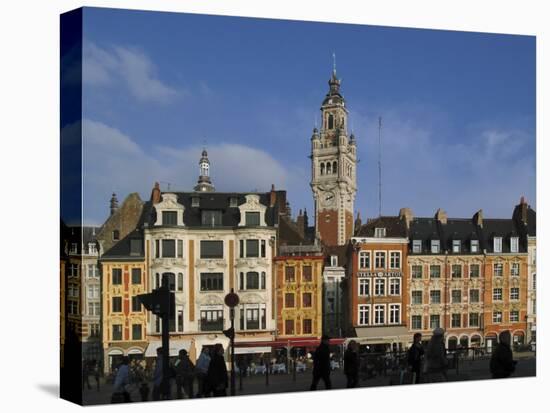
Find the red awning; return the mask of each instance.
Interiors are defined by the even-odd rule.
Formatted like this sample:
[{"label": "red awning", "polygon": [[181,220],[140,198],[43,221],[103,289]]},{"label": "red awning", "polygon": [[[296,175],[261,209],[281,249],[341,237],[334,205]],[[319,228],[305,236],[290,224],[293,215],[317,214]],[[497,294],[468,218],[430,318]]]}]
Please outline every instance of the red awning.
[{"label": "red awning", "polygon": [[[317,347],[320,343],[320,339],[310,338],[296,338],[292,339],[280,339],[273,341],[249,342],[235,342],[235,347],[257,347],[270,346],[274,348],[299,347]],[[334,338],[329,340],[329,345],[341,345],[345,342],[345,338]]]}]

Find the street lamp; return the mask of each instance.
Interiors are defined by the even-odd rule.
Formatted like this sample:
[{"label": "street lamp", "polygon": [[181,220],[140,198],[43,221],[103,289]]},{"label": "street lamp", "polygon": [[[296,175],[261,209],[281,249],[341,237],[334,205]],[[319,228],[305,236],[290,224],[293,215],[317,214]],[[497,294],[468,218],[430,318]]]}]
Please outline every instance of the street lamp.
[{"label": "street lamp", "polygon": [[232,287],[231,290],[225,297],[224,301],[226,305],[230,308],[230,328],[223,331],[224,335],[230,339],[231,370],[230,373],[230,392],[231,396],[235,396],[235,369],[234,346],[235,331],[234,327],[235,309],[239,302],[239,298]]}]

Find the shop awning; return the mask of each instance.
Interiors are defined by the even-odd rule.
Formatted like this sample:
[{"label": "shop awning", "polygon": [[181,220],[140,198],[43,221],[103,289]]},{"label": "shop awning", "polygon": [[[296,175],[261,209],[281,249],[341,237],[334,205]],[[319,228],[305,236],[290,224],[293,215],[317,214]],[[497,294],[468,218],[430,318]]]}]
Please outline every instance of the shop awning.
[{"label": "shop awning", "polygon": [[267,347],[236,347],[235,350],[235,354],[237,355],[242,354],[246,354],[271,353],[273,347],[269,347],[265,346]]},{"label": "shop awning", "polygon": [[353,338],[352,339],[360,343],[385,343],[394,340],[401,341],[408,340],[412,337],[405,326],[385,326],[383,327],[359,327],[355,328],[357,337]]},{"label": "shop awning", "polygon": [[[180,350],[183,349],[189,351],[191,344],[191,340],[170,340],[169,345],[170,350],[169,353],[170,356],[178,356]],[[162,341],[151,341],[148,346],[145,353],[145,357],[157,357],[157,348],[162,347]]]}]

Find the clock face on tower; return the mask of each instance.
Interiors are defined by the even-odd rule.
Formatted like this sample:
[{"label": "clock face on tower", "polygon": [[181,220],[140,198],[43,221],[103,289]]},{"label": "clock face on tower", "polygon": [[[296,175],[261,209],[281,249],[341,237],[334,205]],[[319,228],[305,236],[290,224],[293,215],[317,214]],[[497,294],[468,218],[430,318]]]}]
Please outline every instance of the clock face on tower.
[{"label": "clock face on tower", "polygon": [[330,207],[334,205],[335,203],[335,195],[333,192],[329,191],[323,193],[321,198],[323,207]]}]

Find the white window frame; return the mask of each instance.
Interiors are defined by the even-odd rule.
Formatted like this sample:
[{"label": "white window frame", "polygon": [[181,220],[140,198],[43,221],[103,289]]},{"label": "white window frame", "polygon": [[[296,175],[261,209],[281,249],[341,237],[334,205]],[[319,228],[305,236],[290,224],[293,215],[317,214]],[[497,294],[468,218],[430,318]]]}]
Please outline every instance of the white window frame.
[{"label": "white window frame", "polygon": [[[362,304],[358,305],[358,325],[370,325],[370,321],[371,313],[370,308],[371,310],[371,305],[369,304]],[[363,313],[363,318],[362,316]],[[366,321],[364,322],[361,321]]]},{"label": "white window frame", "polygon": [[422,251],[422,240],[413,240],[412,251],[414,253],[421,253]]},{"label": "white window frame", "polygon": [[512,253],[516,253],[519,252],[519,237],[511,237],[510,240],[510,250]]},{"label": "white window frame", "polygon": [[498,253],[502,253],[502,237],[494,237],[493,240],[493,252]]},{"label": "white window frame", "polygon": [[361,296],[370,296],[371,294],[371,279],[369,278],[359,278],[358,287],[358,295]]},{"label": "white window frame", "polygon": [[[509,322],[511,323],[515,323],[519,322],[519,311],[517,310],[511,310],[509,313]],[[516,313],[517,317],[516,319],[512,319],[512,313]]]},{"label": "white window frame", "polygon": [[499,287],[497,288],[493,288],[492,295],[492,300],[495,301],[502,301],[503,299],[503,288]]},{"label": "white window frame", "polygon": [[[439,289],[434,289],[429,291],[429,303],[432,304],[441,304],[441,290]],[[439,301],[437,302],[432,302],[432,291],[435,292],[439,292]]]},{"label": "white window frame", "polygon": [[498,324],[502,323],[503,319],[503,315],[502,311],[494,311],[492,315],[492,321],[494,324]]},{"label": "white window frame", "polygon": [[[358,265],[360,269],[370,269],[371,267],[371,252],[369,251],[360,251],[358,255]],[[362,260],[363,262],[366,258],[367,264],[366,266],[364,266]]]},{"label": "white window frame", "polygon": [[520,264],[516,262],[514,262],[510,264],[510,275],[515,277],[519,277],[520,273]]},{"label": "white window frame", "polygon": [[436,254],[440,253],[441,250],[440,245],[440,240],[436,240],[432,239],[431,242],[431,248],[430,250],[432,254]]},{"label": "white window frame", "polygon": [[[438,327],[441,327],[441,314],[430,314],[429,317],[429,328],[433,330],[434,329]],[[432,326],[432,317],[438,317],[438,323],[437,327]]]},{"label": "white window frame", "polygon": [[[373,321],[373,325],[384,325],[386,320],[386,305],[384,304],[375,304],[374,307]],[[378,322],[378,315],[381,314],[382,316],[382,322]]]},{"label": "white window frame", "polygon": [[[496,276],[503,276],[504,265],[501,263],[494,263],[493,266],[493,275]],[[497,266],[499,269],[498,274],[497,271]]]},{"label": "white window frame", "polygon": [[[451,320],[451,328],[462,328],[462,314],[460,313],[451,313],[450,322]],[[453,323],[453,316],[455,316],[458,315],[459,317],[459,324],[458,326],[454,326]]]},{"label": "white window frame", "polygon": [[[511,287],[510,290],[510,300],[513,301],[518,301],[520,298],[520,288],[518,287]],[[517,292],[517,294],[513,294],[516,292]]]},{"label": "white window frame", "polygon": [[383,228],[375,228],[375,238],[384,238],[386,235],[386,228],[382,227]]},{"label": "white window frame", "polygon": [[453,240],[452,243],[452,252],[455,253],[460,253],[461,251],[461,241],[459,240]]},{"label": "white window frame", "polygon": [[[456,289],[456,288],[451,290],[451,303],[454,304],[460,304],[462,301],[462,290],[460,289]],[[456,291],[459,291],[460,293],[458,297],[458,300],[460,301],[454,301],[453,293]]]},{"label": "white window frame", "polygon": [[[424,300],[423,301],[423,297],[424,293],[423,290],[411,290],[411,304],[414,305],[422,305]],[[418,291],[420,292],[421,302],[419,303],[414,302],[413,297],[413,292],[417,292]]]},{"label": "white window frame", "polygon": [[[473,313],[468,313],[468,327],[478,327],[480,326],[480,322],[481,316],[480,318],[480,313],[476,312],[471,312]],[[471,320],[470,316],[473,314],[476,314],[477,316],[477,324],[475,325],[471,324]]]},{"label": "white window frame", "polygon": [[[401,294],[401,279],[399,278],[390,278],[389,281],[389,295],[396,296],[400,296]],[[399,291],[395,292],[396,288]]]},{"label": "white window frame", "polygon": [[338,257],[335,255],[331,255],[330,260],[331,266],[334,267],[338,266]]},{"label": "white window frame", "polygon": [[[375,251],[374,269],[386,269],[387,267],[387,255],[386,251]],[[383,260],[383,266],[378,265],[380,260]]]},{"label": "white window frame", "polygon": [[[390,303],[388,306],[389,306],[389,324],[396,325],[400,324],[401,322],[401,304]],[[394,319],[394,315],[396,311],[397,313],[397,320]]]},{"label": "white window frame", "polygon": [[[481,268],[480,264],[474,263],[472,264],[471,262],[468,267],[468,277],[471,278],[480,278],[481,276]],[[478,275],[474,277],[472,277],[472,267],[477,267],[478,269]]]},{"label": "white window frame", "polygon": [[399,251],[390,251],[389,254],[390,255],[389,266],[390,269],[400,269],[401,267],[401,252]]},{"label": "white window frame", "polygon": [[474,240],[473,238],[470,242],[470,252],[473,253],[478,253],[479,251],[479,240]]},{"label": "white window frame", "polygon": [[[468,302],[471,303],[479,303],[481,298],[480,293],[480,289],[478,288],[470,288],[468,292]],[[478,293],[477,292],[478,298],[477,296],[477,301],[472,301],[471,298],[471,292],[473,291],[477,291]]]},{"label": "white window frame", "polygon": [[[423,277],[423,272],[424,274],[423,268],[424,270],[423,265],[419,264],[411,264],[411,279],[422,279]],[[414,274],[414,267],[420,267],[421,270],[420,275],[422,276],[418,277],[415,277]]]},{"label": "white window frame", "polygon": [[[374,285],[374,296],[383,296],[387,295],[386,292],[386,279],[384,278],[375,278]],[[381,285],[382,287],[383,293],[381,294],[379,294],[379,290]]]}]

